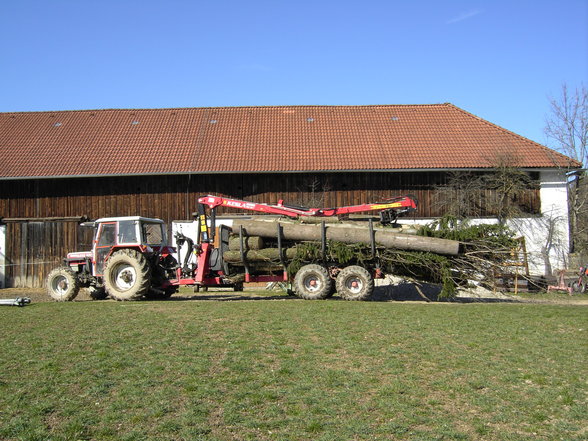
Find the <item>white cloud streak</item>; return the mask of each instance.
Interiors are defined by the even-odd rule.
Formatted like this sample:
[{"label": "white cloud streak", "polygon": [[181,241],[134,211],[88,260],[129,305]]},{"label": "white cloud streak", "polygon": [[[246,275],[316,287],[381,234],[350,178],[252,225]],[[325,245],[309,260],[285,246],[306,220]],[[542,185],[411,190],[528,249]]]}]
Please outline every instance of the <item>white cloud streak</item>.
[{"label": "white cloud streak", "polygon": [[477,10],[473,10],[465,12],[463,12],[459,15],[447,21],[446,24],[454,24],[462,21],[467,20],[482,13],[483,13],[483,11],[478,9]]}]

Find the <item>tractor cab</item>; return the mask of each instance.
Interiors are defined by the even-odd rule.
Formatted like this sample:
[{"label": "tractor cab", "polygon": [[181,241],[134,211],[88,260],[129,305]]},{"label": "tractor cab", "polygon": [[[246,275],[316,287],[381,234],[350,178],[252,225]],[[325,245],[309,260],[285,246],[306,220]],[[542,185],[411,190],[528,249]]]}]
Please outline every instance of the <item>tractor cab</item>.
[{"label": "tractor cab", "polygon": [[102,276],[104,271],[104,266],[106,261],[111,254],[118,249],[125,248],[137,249],[141,254],[151,254],[155,252],[160,252],[163,248],[167,246],[166,229],[164,222],[160,219],[146,218],[138,216],[131,217],[100,218],[93,223],[96,231],[92,253],[93,271],[93,276]]}]

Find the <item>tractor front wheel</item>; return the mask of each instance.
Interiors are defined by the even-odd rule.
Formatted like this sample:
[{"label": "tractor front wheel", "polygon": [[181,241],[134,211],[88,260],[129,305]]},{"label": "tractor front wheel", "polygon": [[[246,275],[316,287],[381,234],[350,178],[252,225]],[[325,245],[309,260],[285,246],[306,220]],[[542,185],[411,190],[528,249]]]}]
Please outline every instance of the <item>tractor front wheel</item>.
[{"label": "tractor front wheel", "polygon": [[116,300],[136,300],[145,296],[149,291],[151,283],[151,275],[150,266],[145,256],[136,250],[128,249],[124,249],[115,252],[108,260],[104,269],[104,283],[108,294]]},{"label": "tractor front wheel", "polygon": [[48,275],[46,285],[48,295],[56,301],[64,302],[65,301],[72,301],[78,295],[80,288],[79,281],[74,271],[67,267],[60,267],[51,271]]},{"label": "tractor front wheel", "polygon": [[315,300],[324,299],[328,297],[331,291],[332,281],[326,268],[316,264],[308,264],[299,269],[294,279],[294,291],[298,297],[309,300]]}]

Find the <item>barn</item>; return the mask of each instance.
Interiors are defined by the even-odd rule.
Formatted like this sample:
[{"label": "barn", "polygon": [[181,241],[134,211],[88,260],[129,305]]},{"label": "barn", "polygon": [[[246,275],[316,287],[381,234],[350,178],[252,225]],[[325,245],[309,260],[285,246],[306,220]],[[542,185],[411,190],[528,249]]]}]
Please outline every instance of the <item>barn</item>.
[{"label": "barn", "polygon": [[[417,214],[405,222],[423,222],[443,215],[447,209],[447,192],[440,191],[469,176],[479,176],[506,165],[517,167],[529,177],[529,184],[515,195],[515,203],[521,210],[512,223],[528,240],[533,270],[540,273],[564,264],[568,246],[566,171],[581,166],[569,158],[450,104],[424,105],[326,106],[296,106],[101,110],[0,113],[0,285],[5,286],[41,286],[48,271],[59,263],[67,251],[92,247],[89,232],[79,226],[79,221],[108,216],[138,215],[163,218],[167,223],[191,219],[198,195],[217,194],[259,202],[274,203],[281,200],[304,205],[330,207],[374,202],[402,194],[413,194],[420,202]],[[475,204],[464,207],[465,214],[480,221],[494,222],[499,210],[490,202],[500,196],[500,189],[488,188]]]}]

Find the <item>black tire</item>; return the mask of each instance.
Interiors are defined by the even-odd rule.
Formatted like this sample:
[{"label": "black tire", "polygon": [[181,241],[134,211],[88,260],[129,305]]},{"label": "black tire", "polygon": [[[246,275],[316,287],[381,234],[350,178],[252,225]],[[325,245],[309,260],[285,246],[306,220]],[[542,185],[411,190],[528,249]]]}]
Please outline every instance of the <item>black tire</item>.
[{"label": "black tire", "polygon": [[104,287],[100,287],[100,288],[93,286],[91,286],[87,288],[89,297],[94,300],[103,300],[107,298],[107,296],[108,296]]},{"label": "black tire", "polygon": [[338,294],[345,300],[353,300],[355,301],[364,300],[372,294],[374,287],[374,282],[370,273],[363,267],[352,265],[341,270],[336,279],[336,285]]},{"label": "black tire", "polygon": [[322,266],[314,264],[308,264],[299,269],[294,279],[294,291],[298,297],[309,300],[318,300],[327,298],[331,290],[332,280],[329,276],[328,271]]},{"label": "black tire", "polygon": [[108,294],[115,300],[136,300],[145,296],[149,291],[151,283],[150,277],[151,273],[149,263],[144,255],[135,250],[129,249],[124,249],[115,252],[108,260],[104,269],[104,283]]},{"label": "black tire", "polygon": [[171,297],[172,295],[177,293],[179,289],[177,286],[172,286],[165,289],[165,293],[164,298],[167,299]]},{"label": "black tire", "polygon": [[156,289],[150,288],[145,295],[146,298],[150,300],[165,300],[170,298],[173,294],[177,292],[177,287],[172,286],[165,289]]},{"label": "black tire", "polygon": [[58,267],[50,272],[46,282],[47,292],[50,297],[56,301],[64,302],[65,301],[72,301],[78,295],[80,288],[79,281],[75,272],[68,267]]},{"label": "black tire", "polygon": [[243,292],[244,290],[244,286],[242,282],[238,282],[233,285],[233,291],[236,292]]}]

